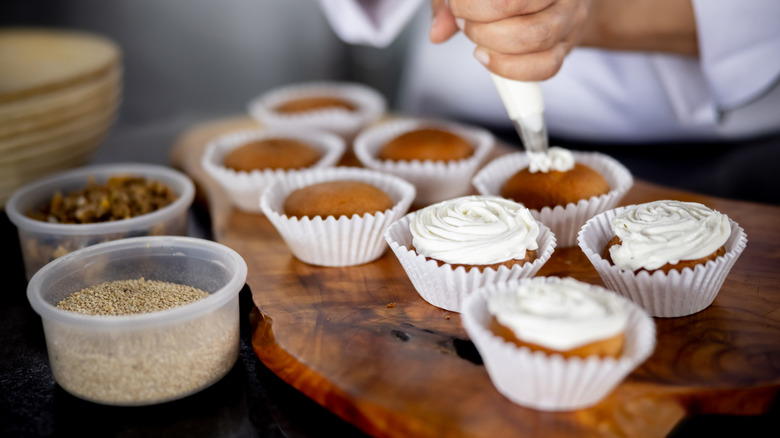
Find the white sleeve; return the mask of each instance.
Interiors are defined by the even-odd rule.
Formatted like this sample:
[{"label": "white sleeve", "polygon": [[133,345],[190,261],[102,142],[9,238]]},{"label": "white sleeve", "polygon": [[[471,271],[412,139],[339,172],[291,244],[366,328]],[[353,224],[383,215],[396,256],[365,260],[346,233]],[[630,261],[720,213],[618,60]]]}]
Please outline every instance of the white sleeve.
[{"label": "white sleeve", "polygon": [[739,106],[754,99],[763,93],[780,78],[780,0],[693,0],[697,24],[701,61],[704,74],[711,89],[716,103],[721,107],[727,109]]},{"label": "white sleeve", "polygon": [[329,23],[339,38],[348,43],[385,47],[389,45],[398,35],[424,0],[318,0],[321,7]]},{"label": "white sleeve", "polygon": [[717,124],[724,113],[741,107],[759,98],[777,85],[780,77],[780,0],[692,0],[696,19],[700,55],[698,59],[658,54],[654,56],[653,63],[660,78],[667,90],[667,95],[678,118],[685,124]]}]

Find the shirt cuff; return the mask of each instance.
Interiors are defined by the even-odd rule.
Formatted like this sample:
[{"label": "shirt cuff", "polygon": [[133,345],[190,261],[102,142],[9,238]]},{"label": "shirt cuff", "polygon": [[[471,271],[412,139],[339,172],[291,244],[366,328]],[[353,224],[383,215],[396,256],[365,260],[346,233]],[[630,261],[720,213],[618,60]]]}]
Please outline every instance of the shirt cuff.
[{"label": "shirt cuff", "polygon": [[384,47],[393,42],[424,0],[318,0],[326,18],[339,38],[348,43]]}]

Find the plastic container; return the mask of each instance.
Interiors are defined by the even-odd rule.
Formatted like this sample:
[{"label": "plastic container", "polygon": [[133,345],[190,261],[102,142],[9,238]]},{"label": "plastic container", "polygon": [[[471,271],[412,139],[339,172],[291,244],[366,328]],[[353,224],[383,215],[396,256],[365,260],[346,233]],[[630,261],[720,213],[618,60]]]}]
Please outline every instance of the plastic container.
[{"label": "plastic container", "polygon": [[[168,167],[150,164],[131,163],[88,166],[57,174],[24,186],[15,192],[5,206],[10,220],[17,228],[19,236],[26,274],[28,280],[43,266],[62,255],[98,243],[130,237],[153,235],[187,235],[188,210],[194,200],[195,188],[193,182],[184,174]],[[97,182],[104,182],[115,175],[129,175],[142,176],[149,180],[157,180],[169,186],[179,196],[174,202],[156,211],[131,218],[109,222],[88,224],[70,224],[50,223],[30,218],[27,213],[48,203],[58,189],[64,194],[86,187],[90,177],[94,177]]]},{"label": "plastic container", "polygon": [[[206,388],[220,379],[232,368],[239,354],[239,293],[246,281],[247,265],[240,255],[223,245],[203,239],[172,236],[147,236],[102,243],[76,251],[54,260],[36,273],[28,284],[27,295],[32,308],[41,316],[51,368],[56,382],[70,393],[83,399],[102,404],[131,406],[153,404],[181,398]],[[211,295],[188,304],[156,312],[114,316],[86,315],[57,308],[56,304],[71,293],[108,281],[142,278],[194,286]]]}]

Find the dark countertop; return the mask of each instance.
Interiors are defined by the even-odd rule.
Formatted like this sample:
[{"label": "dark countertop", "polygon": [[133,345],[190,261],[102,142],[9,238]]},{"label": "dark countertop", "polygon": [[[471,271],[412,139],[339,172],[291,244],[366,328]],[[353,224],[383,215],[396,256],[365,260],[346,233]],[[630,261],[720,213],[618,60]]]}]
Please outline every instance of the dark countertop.
[{"label": "dark countertop", "polygon": [[[241,332],[240,357],[231,372],[211,387],[183,399],[158,405],[142,407],[112,407],[87,402],[69,394],[54,381],[48,362],[41,321],[26,299],[26,281],[15,227],[3,211],[0,215],[0,244],[7,250],[2,269],[6,282],[6,295],[0,307],[0,436],[33,437],[87,435],[104,436],[131,436],[288,437],[363,437],[363,433],[317,404],[276,376],[263,365],[251,349],[249,315],[253,305],[248,287],[240,292]],[[731,431],[756,436],[774,436],[780,423],[780,409],[777,404],[767,415],[757,417],[701,416],[683,421],[669,436],[698,436],[705,433]],[[127,161],[167,162],[166,148],[155,147],[172,141],[181,126],[148,135],[159,140],[146,142],[141,134],[113,137],[96,157],[95,162]],[[190,236],[209,238],[209,218],[202,205],[194,204],[190,216]],[[148,144],[146,148],[127,147],[131,144]]]},{"label": "dark countertop", "polygon": [[[148,437],[165,436],[246,437],[366,437],[363,433],[331,413],[280,379],[262,364],[252,349],[249,314],[253,306],[250,289],[246,285],[239,295],[241,318],[240,355],[232,370],[220,381],[200,392],[182,399],[162,404],[142,407],[121,407],[105,406],[82,400],[68,393],[54,381],[49,365],[41,319],[33,310],[26,297],[27,283],[16,229],[4,211],[0,211],[0,246],[6,249],[2,271],[6,280],[6,298],[0,305],[0,437],[98,436]],[[143,129],[116,127],[90,162],[97,164],[116,162],[144,162],[168,165],[168,149],[176,137],[192,121],[183,121],[176,123],[166,123]],[[190,208],[188,234],[193,237],[210,238],[210,221],[204,206],[196,203]]]},{"label": "dark countertop", "polygon": [[365,435],[315,403],[271,373],[258,359],[251,347],[251,329],[248,316],[253,305],[250,290],[246,286],[240,293],[241,331],[240,357],[232,370],[216,384],[196,394],[176,401],[146,407],[121,407],[105,406],[82,400],[70,394],[56,384],[50,370],[40,317],[33,311],[26,298],[26,281],[15,227],[3,211],[0,221],[0,243],[11,253],[6,255],[3,270],[7,281],[6,298],[0,306],[0,436],[15,437],[80,436],[126,436],[291,437],[323,437],[327,436],[360,437]]}]

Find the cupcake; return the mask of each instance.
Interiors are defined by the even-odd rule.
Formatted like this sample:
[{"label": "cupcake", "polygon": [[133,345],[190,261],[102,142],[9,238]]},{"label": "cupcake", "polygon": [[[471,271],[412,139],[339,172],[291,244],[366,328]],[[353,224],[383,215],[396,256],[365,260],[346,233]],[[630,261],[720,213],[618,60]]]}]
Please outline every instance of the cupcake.
[{"label": "cupcake", "polygon": [[304,130],[262,129],[231,132],[218,137],[210,142],[205,149],[201,161],[204,170],[224,189],[235,207],[243,211],[254,213],[261,212],[259,200],[263,190],[277,179],[289,173],[304,169],[333,167],[340,159],[346,150],[344,140],[334,134],[318,131]]},{"label": "cupcake", "polygon": [[226,153],[222,163],[224,167],[238,171],[250,172],[254,170],[279,169],[285,170],[300,169],[312,166],[322,158],[323,152],[315,147],[297,139],[278,137],[269,137],[248,142]]},{"label": "cupcake", "polygon": [[[397,177],[366,169],[347,167],[335,167],[307,170],[290,173],[265,189],[260,200],[261,209],[276,228],[295,257],[306,263],[322,266],[351,266],[370,262],[381,256],[388,247],[382,236],[387,227],[406,213],[414,197],[415,191],[412,185]],[[392,203],[381,202],[386,195]]]},{"label": "cupcake", "polygon": [[510,200],[492,196],[466,196],[440,202],[409,214],[389,227],[385,234],[385,238],[406,272],[419,295],[430,304],[451,311],[459,312],[463,301],[475,289],[482,286],[534,275],[551,256],[555,246],[555,237],[547,227],[535,220],[527,209]]},{"label": "cupcake", "polygon": [[607,194],[610,190],[610,186],[601,174],[584,164],[575,162],[572,154],[560,148],[552,148],[548,153],[528,152],[529,160],[529,166],[517,171],[501,185],[500,196],[520,202],[529,209],[540,210],[546,207],[553,208],[558,205],[563,206]]},{"label": "cupcake", "polygon": [[632,371],[652,354],[656,343],[654,322],[640,307],[606,289],[569,278],[537,277],[488,286],[478,290],[467,299],[462,310],[462,323],[481,356],[491,380],[498,391],[513,402],[531,408],[548,411],[567,411],[590,407],[604,398]]},{"label": "cupcake", "polygon": [[288,217],[307,218],[321,217],[326,218],[330,216],[337,218],[344,216],[350,218],[355,215],[373,214],[391,209],[395,203],[391,197],[381,189],[371,184],[353,180],[333,180],[309,185],[295,190],[288,195],[283,204],[283,211]]},{"label": "cupcake", "polygon": [[403,178],[415,185],[418,193],[414,204],[423,206],[448,199],[469,194],[472,190],[469,180],[493,148],[495,140],[489,131],[476,127],[439,120],[417,119],[397,119],[374,125],[360,132],[354,141],[354,152],[359,162],[365,167],[393,174]]},{"label": "cupcake", "polygon": [[713,302],[732,266],[747,244],[746,234],[735,222],[726,216],[699,203],[664,200],[614,209],[599,214],[586,223],[579,234],[579,245],[596,269],[607,287],[634,301],[655,317],[673,317],[689,315],[703,310]]},{"label": "cupcake", "polygon": [[329,131],[350,140],[365,126],[377,120],[384,114],[386,107],[386,100],[377,90],[361,84],[346,82],[313,82],[285,86],[271,90],[252,100],[247,107],[250,115],[265,126],[292,129],[308,128]]},{"label": "cupcake", "polygon": [[573,152],[553,146],[546,154],[518,152],[505,155],[490,162],[474,176],[472,183],[480,194],[504,196],[522,203],[532,210],[534,217],[546,224],[554,232],[560,247],[569,247],[577,245],[577,234],[586,221],[595,215],[616,206],[633,184],[633,177],[624,166],[609,156],[593,152]]},{"label": "cupcake", "polygon": [[434,127],[427,127],[423,126],[417,129],[403,133],[383,145],[378,151],[377,157],[381,160],[402,161],[411,161],[415,160],[422,161],[455,161],[465,159],[473,155],[476,150],[469,141],[455,133]]}]

